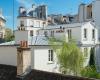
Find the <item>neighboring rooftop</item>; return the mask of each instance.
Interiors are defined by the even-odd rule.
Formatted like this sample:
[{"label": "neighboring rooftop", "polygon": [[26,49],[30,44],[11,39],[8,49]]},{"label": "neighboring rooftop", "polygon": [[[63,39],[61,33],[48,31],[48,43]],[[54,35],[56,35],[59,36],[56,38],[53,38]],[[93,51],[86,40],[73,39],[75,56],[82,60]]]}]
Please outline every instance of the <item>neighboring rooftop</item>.
[{"label": "neighboring rooftop", "polygon": [[[40,46],[45,45],[49,45],[47,37],[43,36],[39,35],[41,36],[34,36],[29,38],[29,45],[39,46],[38,45]],[[15,41],[11,41],[9,42],[1,43],[0,46],[15,46],[19,44],[15,44]]]},{"label": "neighboring rooftop", "polygon": [[23,77],[20,77],[16,76],[17,70],[15,66],[5,65],[0,64],[0,80],[94,80],[96,79],[92,79],[79,77],[67,75],[63,75],[61,74],[48,72],[36,70],[33,69],[30,73]]},{"label": "neighboring rooftop", "polygon": [[76,23],[66,24],[57,25],[45,27],[44,29],[58,29],[62,27],[63,28],[73,28],[80,27],[85,24],[89,23],[93,25],[95,25],[94,22],[89,21],[89,22]]},{"label": "neighboring rooftop", "polygon": [[4,21],[6,21],[3,15],[2,14],[2,9],[0,9],[0,19]]}]

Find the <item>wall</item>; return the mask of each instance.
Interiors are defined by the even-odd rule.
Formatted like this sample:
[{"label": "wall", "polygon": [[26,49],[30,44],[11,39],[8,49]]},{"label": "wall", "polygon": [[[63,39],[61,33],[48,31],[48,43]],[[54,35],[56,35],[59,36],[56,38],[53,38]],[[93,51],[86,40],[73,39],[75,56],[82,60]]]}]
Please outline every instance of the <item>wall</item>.
[{"label": "wall", "polygon": [[[91,23],[89,22],[87,23],[82,25],[81,32],[81,36],[82,34],[81,39],[82,44],[90,44],[94,45],[94,43],[97,43],[98,38],[97,34],[98,32],[96,28],[95,26],[91,25]],[[96,29],[95,30],[95,39],[92,39],[92,29]],[[84,29],[87,29],[87,38],[85,40],[84,35]],[[94,28],[94,27],[95,27],[95,28]]]},{"label": "wall", "polygon": [[[48,59],[48,51],[50,47],[46,46],[36,46],[34,47],[35,48],[31,47],[32,52],[31,57],[32,62],[31,60],[31,63],[32,69],[37,69],[47,71],[53,72],[57,72],[57,67],[55,62],[56,60],[55,53],[54,56],[54,61],[53,62],[49,62]],[[0,64],[12,65],[16,66],[17,64],[17,51],[16,46],[0,46]]]},{"label": "wall", "polygon": [[100,0],[96,0],[92,3],[93,7],[92,11],[93,13],[93,19],[98,27],[97,26],[99,33],[98,34],[98,38],[100,38],[100,15],[99,11],[100,7]]},{"label": "wall", "polygon": [[93,18],[97,25],[98,26],[100,26],[100,15],[98,11],[99,11],[100,7],[100,0],[96,0],[92,3],[93,7],[93,10],[92,8],[93,14]]},{"label": "wall", "polygon": [[[33,47],[32,50],[32,68],[40,70],[48,71],[53,72],[57,72],[56,58],[55,53],[54,56],[54,61],[53,62],[49,62],[48,59],[48,51],[50,47],[46,46],[36,46],[33,51]],[[34,57],[34,58],[33,59],[33,57]]]},{"label": "wall", "polygon": [[0,64],[12,65],[16,66],[17,64],[17,56],[16,55],[17,51],[16,47],[12,46],[0,46]]},{"label": "wall", "polygon": [[77,27],[79,26],[71,28],[66,28],[66,31],[69,30],[73,31],[72,32],[72,39],[74,39],[78,44],[81,40],[81,26]]},{"label": "wall", "polygon": [[[18,28],[20,25],[20,21],[24,21],[24,26],[27,27],[33,27],[34,28],[35,27],[40,28],[38,27],[43,27],[47,26],[47,22],[46,21],[33,18],[27,17],[21,17],[17,19],[18,26],[17,24]],[[45,23],[45,24],[44,25],[44,23]]]},{"label": "wall", "polygon": [[100,45],[97,45],[95,49],[96,55],[95,53],[96,59],[96,64],[95,62],[97,70],[99,73],[100,71]]},{"label": "wall", "polygon": [[20,31],[16,30],[15,33],[15,43],[17,44],[21,43],[19,42],[23,40],[29,41],[28,40],[29,35],[28,37],[29,33],[28,31]]},{"label": "wall", "polygon": [[79,17],[79,22],[84,22],[85,18],[85,4],[80,4],[79,9],[79,13],[78,11]]},{"label": "wall", "polygon": [[[84,55],[85,60],[84,65],[85,66],[87,66],[89,63],[90,57],[90,53],[91,47],[87,46],[83,46],[79,48],[81,49],[83,55]],[[87,53],[88,51],[87,57],[86,57],[84,52],[84,48],[87,48]]]}]

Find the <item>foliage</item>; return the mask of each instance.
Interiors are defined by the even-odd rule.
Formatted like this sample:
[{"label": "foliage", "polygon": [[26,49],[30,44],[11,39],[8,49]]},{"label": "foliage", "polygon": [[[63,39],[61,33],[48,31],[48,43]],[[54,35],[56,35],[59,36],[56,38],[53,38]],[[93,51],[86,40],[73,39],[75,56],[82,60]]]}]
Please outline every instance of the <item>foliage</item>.
[{"label": "foliage", "polygon": [[[54,50],[57,55],[58,63],[60,67],[60,71],[64,74],[70,74],[79,75],[81,70],[83,66],[83,62],[84,58],[82,53],[78,47],[77,46],[75,42],[71,40],[68,42],[65,41],[67,40],[56,40],[55,38],[51,38],[53,39],[50,39],[50,43],[54,45],[52,46]],[[56,46],[59,45],[61,46]]]},{"label": "foliage", "polygon": [[90,57],[89,66],[85,67],[81,72],[81,75],[85,77],[93,78],[97,78],[100,79],[100,72],[99,74],[96,70],[95,63],[94,50],[94,48],[91,48],[90,55]]},{"label": "foliage", "polygon": [[95,65],[95,61],[94,52],[94,48],[91,48],[90,54],[90,58],[89,65],[91,66]]},{"label": "foliage", "polygon": [[85,67],[81,72],[81,74],[83,77],[96,78],[100,79],[100,73],[97,72],[95,66],[89,66]]},{"label": "foliage", "polygon": [[14,38],[13,31],[11,29],[7,28],[6,27],[5,34],[4,40],[6,41],[6,42],[14,40]]}]

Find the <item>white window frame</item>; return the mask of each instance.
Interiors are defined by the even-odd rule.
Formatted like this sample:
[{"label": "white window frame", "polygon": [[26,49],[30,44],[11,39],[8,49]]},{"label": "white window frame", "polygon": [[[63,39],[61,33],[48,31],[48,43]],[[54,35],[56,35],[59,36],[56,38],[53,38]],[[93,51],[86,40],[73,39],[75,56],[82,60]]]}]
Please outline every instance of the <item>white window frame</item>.
[{"label": "white window frame", "polygon": [[84,49],[84,57],[87,58],[88,58],[88,48],[86,46]]},{"label": "white window frame", "polygon": [[48,62],[51,62],[51,64],[54,60],[54,54],[53,50],[48,50]]},{"label": "white window frame", "polygon": [[92,29],[92,40],[96,39],[95,38],[95,29]]},{"label": "white window frame", "polygon": [[87,32],[88,32],[86,28],[84,28],[84,36],[83,34],[84,38],[85,39],[87,40]]}]

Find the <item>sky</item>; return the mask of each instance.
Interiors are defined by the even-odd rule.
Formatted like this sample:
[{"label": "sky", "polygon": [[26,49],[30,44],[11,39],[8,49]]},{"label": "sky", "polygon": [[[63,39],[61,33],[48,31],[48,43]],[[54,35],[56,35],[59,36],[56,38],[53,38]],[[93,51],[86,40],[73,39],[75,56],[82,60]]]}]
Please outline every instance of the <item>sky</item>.
[{"label": "sky", "polygon": [[17,26],[17,22],[18,8],[20,6],[25,6],[27,9],[31,7],[31,5],[35,3],[36,5],[45,4],[47,5],[48,9],[48,14],[65,14],[63,15],[68,14],[77,14],[78,10],[78,7],[80,3],[83,3],[88,4],[92,2],[92,0],[0,0],[0,8],[1,8],[3,12],[3,16],[5,17],[6,21],[6,27],[13,29],[14,27],[14,30]]}]

